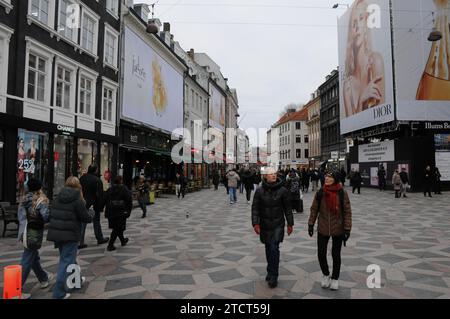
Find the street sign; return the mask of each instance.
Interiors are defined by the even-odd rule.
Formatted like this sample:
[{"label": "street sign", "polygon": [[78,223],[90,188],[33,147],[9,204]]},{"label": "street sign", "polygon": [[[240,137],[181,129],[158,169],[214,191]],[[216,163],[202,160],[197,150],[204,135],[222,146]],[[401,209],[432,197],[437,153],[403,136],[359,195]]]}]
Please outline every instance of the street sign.
[{"label": "street sign", "polygon": [[331,153],[331,159],[336,159],[336,161],[339,157],[339,151],[334,151],[332,152]]}]

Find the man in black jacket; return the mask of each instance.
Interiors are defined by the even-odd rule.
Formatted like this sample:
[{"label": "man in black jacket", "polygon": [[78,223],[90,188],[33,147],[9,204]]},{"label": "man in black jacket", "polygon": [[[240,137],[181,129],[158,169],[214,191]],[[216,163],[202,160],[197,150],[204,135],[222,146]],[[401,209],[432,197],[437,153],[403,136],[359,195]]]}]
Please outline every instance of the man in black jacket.
[{"label": "man in black jacket", "polygon": [[[80,182],[82,186],[83,193],[86,203],[86,208],[89,209],[93,207],[95,214],[93,221],[94,232],[98,245],[108,243],[109,238],[104,238],[103,235],[100,222],[100,215],[103,210],[103,184],[98,175],[98,167],[94,164],[89,166],[87,174],[82,176],[80,179]],[[87,246],[84,242],[86,226],[86,224],[83,224],[79,249],[87,248]]]},{"label": "man in black jacket", "polygon": [[279,245],[284,239],[284,228],[286,219],[288,224],[287,231],[288,235],[292,234],[294,222],[291,205],[289,191],[282,185],[283,183],[277,176],[276,170],[272,168],[266,168],[264,171],[264,177],[262,183],[262,187],[258,188],[255,193],[252,206],[252,225],[256,234],[260,235],[260,240],[265,245],[267,262],[268,262],[266,279],[270,288],[276,288],[278,281],[280,252]]},{"label": "man in black jacket", "polygon": [[401,191],[400,195],[401,197],[403,193],[403,197],[406,198],[406,192],[409,185],[409,180],[408,175],[406,171],[406,167],[405,169],[403,166],[402,171],[400,174],[400,176],[402,183]]}]

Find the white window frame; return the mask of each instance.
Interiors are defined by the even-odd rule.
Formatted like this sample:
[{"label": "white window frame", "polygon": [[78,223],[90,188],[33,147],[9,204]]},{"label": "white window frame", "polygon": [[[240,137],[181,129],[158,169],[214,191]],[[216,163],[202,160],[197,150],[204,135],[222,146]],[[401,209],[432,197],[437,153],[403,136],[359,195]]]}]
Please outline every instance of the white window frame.
[{"label": "white window frame", "polygon": [[[24,99],[32,104],[47,107],[50,105],[51,95],[52,72],[54,55],[51,51],[46,50],[46,49],[35,44],[36,43],[27,42],[26,56],[25,65],[24,93]],[[42,102],[36,99],[32,99],[28,98],[28,84],[29,62],[29,58],[30,54],[36,55],[46,60],[46,77],[44,91],[44,101]]]},{"label": "white window frame", "polygon": [[[110,67],[117,72],[118,72],[118,53],[119,37],[119,33],[107,23],[105,23],[104,40],[103,62],[104,66],[108,66]],[[113,63],[110,63],[106,61],[106,38],[108,33],[110,33],[115,38],[115,42],[113,56]]]},{"label": "white window frame", "polygon": [[[116,19],[119,19],[119,12],[118,12],[120,4],[119,3],[117,0],[105,0],[105,4],[107,12],[111,15]],[[110,8],[109,4],[115,4],[113,9]]]},{"label": "white window frame", "polygon": [[[59,1],[57,17],[57,29],[56,31],[58,35],[66,40],[68,40],[73,44],[78,44],[78,38],[79,30],[78,28],[74,29],[73,38],[71,38],[67,37],[65,33],[64,34],[60,32],[61,20],[61,3],[63,0],[57,0]],[[64,0],[66,1],[67,1],[74,5],[80,5],[78,0]]]},{"label": "white window frame", "polygon": [[9,64],[9,51],[10,53],[9,46],[11,37],[14,32],[14,30],[1,24],[0,25],[0,112],[6,113],[6,102],[7,86],[8,82],[7,80]]},{"label": "white window frame", "polygon": [[[85,4],[81,3],[81,14],[80,27],[81,29],[79,41],[80,49],[85,52],[89,54],[94,55],[97,59],[98,57],[98,41],[99,27],[99,23],[100,17],[86,6]],[[94,20],[94,32],[93,47],[93,51],[88,50],[87,48],[83,47],[83,31],[84,21],[87,17],[93,20]]]},{"label": "white window frame", "polygon": [[[53,107],[57,110],[65,112],[69,112],[74,115],[75,111],[75,106],[76,84],[76,80],[77,66],[69,62],[58,56],[57,56],[55,61],[54,76],[54,88],[53,97],[54,95],[53,103]],[[56,105],[57,87],[57,72],[59,66],[60,66],[71,71],[71,76],[70,80],[71,86],[70,93],[69,108],[60,107]]]},{"label": "white window frame", "polygon": [[[93,119],[95,118],[96,104],[96,87],[98,74],[92,72],[85,69],[80,69],[78,76],[78,81],[77,102],[78,100],[77,107],[77,115],[83,117],[85,117]],[[92,82],[91,95],[91,110],[90,114],[82,113],[80,112],[81,98],[81,79],[84,78],[91,81]]]},{"label": "white window frame", "polygon": [[13,8],[13,5],[11,5],[11,1],[9,0],[0,0],[0,5],[4,7],[6,14],[9,14]]},{"label": "white window frame", "polygon": [[[117,98],[118,84],[112,81],[107,79],[104,77],[102,77],[102,85],[101,100],[102,98],[101,105],[101,122],[103,123],[114,124],[116,123],[117,103]],[[105,89],[109,89],[113,91],[113,103],[111,113],[112,111],[111,121],[107,120],[104,120],[104,116],[103,112],[104,108],[104,91]]]},{"label": "white window frame", "polygon": [[33,22],[47,30],[51,33],[51,36],[53,36],[55,21],[55,11],[56,5],[55,7],[56,0],[49,0],[49,6],[48,19],[47,23],[42,22],[39,18],[34,16],[31,14],[32,6],[32,1],[34,0],[29,0],[28,3],[28,22],[30,25],[32,21]]}]

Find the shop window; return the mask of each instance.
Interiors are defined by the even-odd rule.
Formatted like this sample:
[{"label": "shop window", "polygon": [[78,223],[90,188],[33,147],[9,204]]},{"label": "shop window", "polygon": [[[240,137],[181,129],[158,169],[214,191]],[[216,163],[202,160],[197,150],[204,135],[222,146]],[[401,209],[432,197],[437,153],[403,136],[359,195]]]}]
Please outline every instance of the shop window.
[{"label": "shop window", "polygon": [[56,197],[64,186],[67,178],[72,175],[73,151],[74,144],[72,137],[64,135],[55,135],[54,140],[54,178],[53,195]]},{"label": "shop window", "polygon": [[91,164],[96,163],[97,151],[97,144],[95,141],[84,139],[78,139],[78,145],[77,152],[78,156],[77,167],[77,172],[79,177],[87,173],[88,168]]},{"label": "shop window", "polygon": [[111,180],[111,175],[113,151],[113,145],[112,145],[108,143],[101,143],[100,148],[100,169],[101,179],[103,183],[104,189],[105,191],[110,186]]},{"label": "shop window", "polygon": [[16,186],[17,194],[17,202],[25,193],[25,185],[30,178],[34,178],[38,179],[42,182],[44,190],[46,190],[48,186],[47,180],[48,154],[48,135],[19,129],[18,133],[17,156],[17,182]]}]

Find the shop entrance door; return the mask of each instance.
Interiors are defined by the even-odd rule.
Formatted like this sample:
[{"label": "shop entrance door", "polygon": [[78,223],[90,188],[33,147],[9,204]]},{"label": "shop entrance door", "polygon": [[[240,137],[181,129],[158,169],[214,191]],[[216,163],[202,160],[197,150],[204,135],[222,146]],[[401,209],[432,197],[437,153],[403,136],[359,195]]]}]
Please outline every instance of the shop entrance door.
[{"label": "shop entrance door", "polygon": [[53,192],[54,196],[58,194],[64,186],[67,178],[72,175],[73,158],[73,154],[74,142],[73,137],[62,135],[55,135],[54,142],[54,183]]}]

